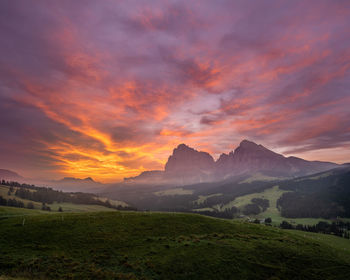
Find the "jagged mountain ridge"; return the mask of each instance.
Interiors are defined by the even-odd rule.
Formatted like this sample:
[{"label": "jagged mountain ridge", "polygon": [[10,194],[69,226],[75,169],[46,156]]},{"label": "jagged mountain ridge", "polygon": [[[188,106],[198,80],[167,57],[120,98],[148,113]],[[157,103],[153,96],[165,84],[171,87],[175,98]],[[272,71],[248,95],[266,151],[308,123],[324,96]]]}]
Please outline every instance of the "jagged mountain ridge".
[{"label": "jagged mountain ridge", "polygon": [[84,190],[84,192],[93,192],[91,193],[97,192],[100,188],[104,186],[105,185],[101,183],[94,180],[93,178],[89,177],[83,179],[71,177],[63,177],[65,178],[56,181],[52,181],[48,182],[49,185],[56,189],[66,191],[70,191],[75,192]]},{"label": "jagged mountain ridge", "polygon": [[222,154],[216,162],[209,153],[196,150],[184,144],[180,144],[169,157],[164,171],[151,172],[149,171],[141,173],[138,177],[126,178],[127,181],[137,182],[154,183],[158,182],[165,183],[173,183],[183,185],[197,183],[223,180],[233,176],[245,174],[252,174],[258,172],[271,175],[278,177],[292,177],[301,176],[318,172],[337,167],[338,165],[330,162],[310,161],[295,157],[286,157],[248,140],[243,140],[237,148],[228,154]]},{"label": "jagged mountain ridge", "polygon": [[232,172],[236,175],[255,172],[265,172],[278,177],[299,176],[323,171],[337,166],[337,164],[328,162],[310,161],[295,157],[285,157],[268,149],[261,145],[258,145],[253,142],[244,139],[235,150],[227,155],[226,154],[222,154],[216,163],[216,172],[222,176],[230,176]]}]

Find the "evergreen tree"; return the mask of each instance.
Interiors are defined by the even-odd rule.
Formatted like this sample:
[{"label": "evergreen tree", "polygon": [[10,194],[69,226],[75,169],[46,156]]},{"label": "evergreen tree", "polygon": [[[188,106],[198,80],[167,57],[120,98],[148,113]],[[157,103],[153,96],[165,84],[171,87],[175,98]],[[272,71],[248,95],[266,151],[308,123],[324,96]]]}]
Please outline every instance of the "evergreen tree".
[{"label": "evergreen tree", "polygon": [[31,202],[30,201],[27,205],[27,208],[30,209],[34,209],[34,204]]}]

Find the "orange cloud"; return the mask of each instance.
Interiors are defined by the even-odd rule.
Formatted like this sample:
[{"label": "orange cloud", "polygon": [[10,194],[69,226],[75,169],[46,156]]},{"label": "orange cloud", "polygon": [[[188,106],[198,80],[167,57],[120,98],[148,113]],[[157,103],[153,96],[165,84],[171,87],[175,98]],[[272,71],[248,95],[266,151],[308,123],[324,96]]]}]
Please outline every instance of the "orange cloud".
[{"label": "orange cloud", "polygon": [[[58,3],[49,6],[32,2],[21,5],[3,4],[8,13],[3,14],[7,23],[3,30],[7,43],[0,46],[1,62],[0,109],[5,113],[0,121],[4,132],[0,138],[0,147],[14,147],[17,142],[18,158],[23,154],[42,161],[35,174],[41,174],[41,170],[49,169],[58,176],[92,177],[104,181],[120,180],[124,177],[137,175],[141,171],[162,168],[173,148],[183,142],[198,149],[214,153],[227,152],[245,137],[262,143],[277,143],[281,147],[302,153],[314,149],[329,149],[336,145],[345,147],[349,141],[348,95],[350,62],[349,41],[347,35],[349,8],[346,4],[332,5],[315,1],[286,7],[260,3],[248,4],[233,1],[222,5],[184,1],[147,3],[147,7],[141,3],[107,1],[92,7],[90,2]],[[1,153],[12,159],[13,155],[3,149]],[[327,151],[330,161],[333,156]]]}]

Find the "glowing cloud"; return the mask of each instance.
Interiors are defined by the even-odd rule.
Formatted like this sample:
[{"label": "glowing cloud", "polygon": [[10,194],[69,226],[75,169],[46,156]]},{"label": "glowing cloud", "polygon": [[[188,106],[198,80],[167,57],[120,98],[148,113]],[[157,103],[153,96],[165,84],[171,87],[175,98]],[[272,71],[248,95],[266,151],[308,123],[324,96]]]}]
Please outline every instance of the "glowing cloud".
[{"label": "glowing cloud", "polygon": [[210,1],[124,1],[59,1],[55,2],[14,0],[0,2],[0,33],[3,40],[0,44],[0,125],[1,129],[0,140],[1,167],[15,170],[28,177],[57,178],[62,176],[91,177],[103,181],[113,181],[137,174],[142,171],[162,168],[173,148],[182,142],[217,155],[232,149],[245,137],[284,152],[311,159],[333,160],[339,162],[349,161],[350,129],[349,97],[350,79],[350,38],[347,33],[350,27],[350,3],[343,1],[300,1],[286,2],[246,1],[222,1],[218,3]]}]

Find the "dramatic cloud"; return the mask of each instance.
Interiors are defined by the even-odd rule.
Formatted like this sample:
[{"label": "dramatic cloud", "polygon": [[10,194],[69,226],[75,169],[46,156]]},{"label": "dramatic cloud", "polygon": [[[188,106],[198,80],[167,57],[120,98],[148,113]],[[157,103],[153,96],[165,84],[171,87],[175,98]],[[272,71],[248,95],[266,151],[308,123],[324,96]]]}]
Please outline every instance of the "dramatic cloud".
[{"label": "dramatic cloud", "polygon": [[247,138],[289,155],[341,162],[350,161],[350,93],[350,1],[111,1],[43,1],[3,0],[0,4],[0,128],[0,167],[16,170],[25,176],[36,178],[58,178],[62,176],[91,177],[104,181],[118,180],[151,169],[161,169],[173,147],[183,142],[215,155],[232,150],[242,139]]}]

